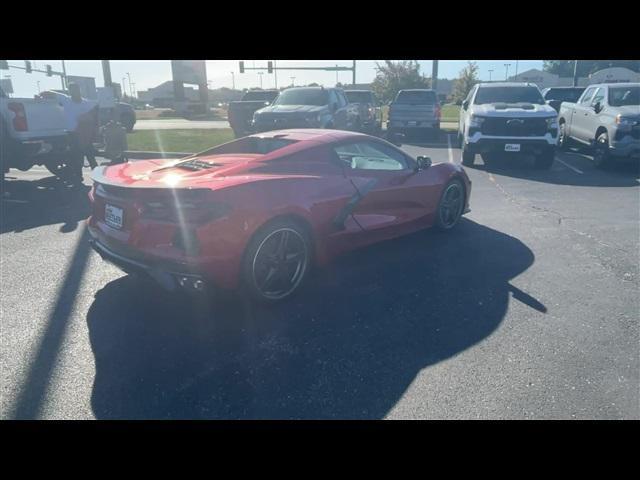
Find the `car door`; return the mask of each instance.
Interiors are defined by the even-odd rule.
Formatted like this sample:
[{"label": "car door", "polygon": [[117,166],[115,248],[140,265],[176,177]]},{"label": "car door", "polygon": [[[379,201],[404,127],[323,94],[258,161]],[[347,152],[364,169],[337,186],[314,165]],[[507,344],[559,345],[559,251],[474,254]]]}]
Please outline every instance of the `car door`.
[{"label": "car door", "polygon": [[593,111],[590,104],[593,97],[598,87],[590,87],[581,98],[578,103],[575,104],[573,110],[570,124],[570,128],[567,133],[569,135],[573,138],[583,142],[586,140],[585,128],[586,123],[589,119],[590,113]]},{"label": "car door", "polygon": [[426,171],[418,172],[414,169],[415,161],[402,152],[381,142],[373,140],[360,140],[340,144],[334,147],[334,152],[343,166],[346,175],[357,189],[357,193],[349,205],[351,215],[364,231],[389,236],[426,225],[429,214],[433,212],[437,203],[437,187],[435,179]]}]

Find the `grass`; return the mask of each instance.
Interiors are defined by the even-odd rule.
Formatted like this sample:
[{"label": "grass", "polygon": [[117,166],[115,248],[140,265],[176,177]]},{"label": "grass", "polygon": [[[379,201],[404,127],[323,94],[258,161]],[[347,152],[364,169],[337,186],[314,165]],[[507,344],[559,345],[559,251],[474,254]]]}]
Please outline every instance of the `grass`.
[{"label": "grass", "polygon": [[177,129],[173,130],[140,130],[127,134],[128,148],[131,151],[177,152],[194,153],[199,152],[220,144],[225,143],[234,139],[233,131],[230,129]]}]

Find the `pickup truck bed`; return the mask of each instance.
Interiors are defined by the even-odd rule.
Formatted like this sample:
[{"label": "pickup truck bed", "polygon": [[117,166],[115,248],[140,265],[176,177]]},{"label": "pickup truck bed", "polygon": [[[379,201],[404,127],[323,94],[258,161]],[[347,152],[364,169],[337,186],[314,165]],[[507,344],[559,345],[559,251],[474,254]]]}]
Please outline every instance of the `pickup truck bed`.
[{"label": "pickup truck bed", "polygon": [[236,137],[240,137],[252,133],[252,124],[253,114],[258,110],[266,106],[270,105],[277,96],[279,92],[276,90],[265,90],[263,91],[249,91],[244,95],[242,100],[229,103],[228,110],[228,120],[233,131]]}]

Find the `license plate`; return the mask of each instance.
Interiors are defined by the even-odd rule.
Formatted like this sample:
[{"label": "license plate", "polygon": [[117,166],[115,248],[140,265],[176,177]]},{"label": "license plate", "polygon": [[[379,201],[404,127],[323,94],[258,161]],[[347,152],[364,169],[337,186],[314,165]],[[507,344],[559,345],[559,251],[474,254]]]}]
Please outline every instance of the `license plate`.
[{"label": "license plate", "polygon": [[504,152],[519,152],[521,147],[520,144],[505,144]]},{"label": "license plate", "polygon": [[121,229],[123,225],[123,209],[106,203],[105,210],[105,222],[109,225],[117,229]]}]

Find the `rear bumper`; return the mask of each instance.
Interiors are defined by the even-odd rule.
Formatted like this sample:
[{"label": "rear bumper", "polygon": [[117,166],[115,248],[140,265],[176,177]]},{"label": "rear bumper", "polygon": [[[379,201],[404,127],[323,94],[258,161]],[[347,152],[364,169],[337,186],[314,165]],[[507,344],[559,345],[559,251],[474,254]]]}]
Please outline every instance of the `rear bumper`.
[{"label": "rear bumper", "polygon": [[9,167],[14,168],[29,168],[34,164],[40,164],[44,163],[50,158],[68,154],[70,143],[70,139],[68,135],[36,138],[25,140],[16,140],[7,142],[8,159]]},{"label": "rear bumper", "polygon": [[183,265],[151,262],[151,261],[139,258],[134,258],[115,251],[99,241],[96,235],[89,229],[91,236],[89,242],[91,247],[100,255],[102,259],[116,266],[127,273],[134,274],[145,275],[152,279],[163,288],[168,291],[173,292],[179,290],[201,292],[205,290],[209,290],[213,288],[212,282],[208,281],[202,273],[190,269]]}]

